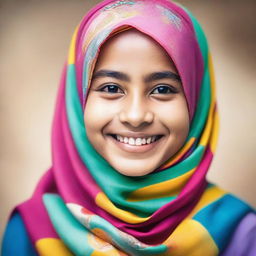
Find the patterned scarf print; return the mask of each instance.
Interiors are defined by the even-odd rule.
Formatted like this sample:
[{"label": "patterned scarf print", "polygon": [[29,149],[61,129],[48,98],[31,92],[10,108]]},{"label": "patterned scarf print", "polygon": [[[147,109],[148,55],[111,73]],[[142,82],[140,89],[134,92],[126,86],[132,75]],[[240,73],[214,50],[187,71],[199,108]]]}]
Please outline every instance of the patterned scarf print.
[{"label": "patterned scarf print", "polygon": [[[183,255],[218,255],[226,246],[239,222],[251,209],[244,203],[212,184],[206,182],[206,175],[215,152],[218,129],[218,121],[211,56],[209,52],[206,39],[196,19],[184,8],[166,0],[157,0],[111,1],[107,0],[99,4],[89,11],[75,30],[71,43],[68,58],[61,79],[53,124],[52,139],[52,166],[40,181],[31,199],[18,206],[14,211],[19,212],[24,222],[30,238],[39,255],[89,255],[93,256],[104,255],[170,255],[174,256]],[[184,146],[159,169],[143,177],[127,177],[117,172],[99,155],[88,141],[84,123],[84,109],[86,105],[86,96],[100,47],[108,38],[132,27],[150,36],[164,48],[174,62],[181,78],[190,114],[190,131]]]}]

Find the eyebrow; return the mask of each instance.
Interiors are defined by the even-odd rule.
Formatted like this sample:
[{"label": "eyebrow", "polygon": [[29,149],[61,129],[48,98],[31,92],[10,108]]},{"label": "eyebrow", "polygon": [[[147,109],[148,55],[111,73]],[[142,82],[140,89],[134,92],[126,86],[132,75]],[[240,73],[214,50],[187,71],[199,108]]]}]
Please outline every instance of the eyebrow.
[{"label": "eyebrow", "polygon": [[[100,77],[111,77],[120,80],[124,81],[129,82],[131,81],[130,77],[126,74],[122,72],[110,70],[108,70],[102,69],[104,70],[100,70],[94,73],[92,77],[92,80]],[[179,75],[170,71],[158,71],[160,72],[155,72],[150,74],[145,78],[145,82],[152,82],[154,81],[168,78],[173,80],[180,81],[181,81],[181,79]]]}]

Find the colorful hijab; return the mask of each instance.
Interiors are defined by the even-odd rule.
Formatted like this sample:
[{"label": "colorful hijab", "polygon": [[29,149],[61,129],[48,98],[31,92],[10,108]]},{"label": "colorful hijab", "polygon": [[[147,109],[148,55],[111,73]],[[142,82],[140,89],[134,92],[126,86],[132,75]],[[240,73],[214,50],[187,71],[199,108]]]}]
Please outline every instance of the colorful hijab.
[{"label": "colorful hijab", "polygon": [[[185,9],[177,4],[164,0],[127,0],[119,1],[105,0],[89,11],[75,30],[71,43],[68,58],[61,78],[53,124],[52,137],[52,166],[41,179],[31,199],[16,207],[12,217],[19,214],[33,248],[35,255],[52,255],[56,256],[77,255],[170,255],[174,256],[183,255],[219,255],[230,243],[231,239],[244,218],[253,212],[248,205],[214,185],[206,182],[206,175],[215,152],[218,129],[218,115],[216,105],[215,84],[211,59],[204,33],[195,18]],[[142,177],[128,177],[117,172],[94,149],[87,138],[84,122],[84,108],[92,74],[101,46],[108,38],[130,28],[134,28],[148,35],[165,49],[175,64],[181,79],[188,106],[191,121],[189,134],[183,147],[156,171]],[[6,237],[5,242],[11,242]]]}]

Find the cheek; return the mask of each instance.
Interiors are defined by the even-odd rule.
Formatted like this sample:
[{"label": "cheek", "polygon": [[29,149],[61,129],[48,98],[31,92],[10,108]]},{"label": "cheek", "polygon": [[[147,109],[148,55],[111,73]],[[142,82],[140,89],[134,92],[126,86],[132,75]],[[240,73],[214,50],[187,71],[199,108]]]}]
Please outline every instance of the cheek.
[{"label": "cheek", "polygon": [[91,133],[91,129],[92,131],[94,127],[95,130],[97,130],[99,126],[100,128],[104,116],[101,110],[101,107],[97,104],[93,104],[93,100],[90,100],[90,97],[88,97],[85,107],[84,116],[85,127],[87,131],[87,133]]},{"label": "cheek", "polygon": [[110,104],[108,102],[89,95],[85,106],[84,117],[85,126],[88,134],[89,133],[98,132],[103,129],[105,125],[112,121],[114,117],[116,114],[116,108]]},{"label": "cheek", "polygon": [[182,139],[187,136],[189,129],[189,123],[190,125],[189,118],[189,114],[187,106],[185,99],[181,98],[175,101],[171,102],[163,107],[163,108],[158,112],[162,114],[159,116],[160,119],[163,123],[169,129],[170,133],[172,133],[178,135],[182,137]]}]

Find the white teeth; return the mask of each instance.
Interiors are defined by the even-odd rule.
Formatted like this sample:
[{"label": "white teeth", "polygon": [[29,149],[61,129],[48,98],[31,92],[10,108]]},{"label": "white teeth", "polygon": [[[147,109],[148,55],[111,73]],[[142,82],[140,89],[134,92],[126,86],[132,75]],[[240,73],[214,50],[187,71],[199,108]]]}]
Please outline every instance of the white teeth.
[{"label": "white teeth", "polygon": [[147,138],[146,142],[148,143],[146,144],[150,144],[151,142],[151,137]]},{"label": "white teeth", "polygon": [[121,142],[126,144],[139,146],[147,144],[150,144],[153,143],[155,140],[156,142],[157,136],[154,136],[146,138],[141,138],[123,137],[119,135],[116,135],[116,139]]},{"label": "white teeth", "polygon": [[142,144],[142,139],[141,138],[137,138],[135,142],[136,145],[138,146]]},{"label": "white teeth", "polygon": [[131,145],[135,145],[135,139],[133,138],[129,138],[129,142],[127,142]]}]

